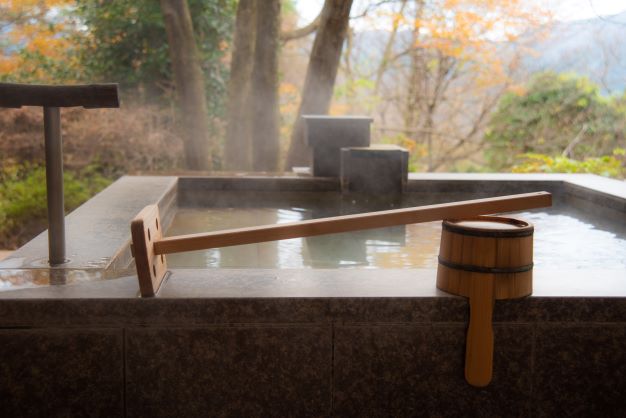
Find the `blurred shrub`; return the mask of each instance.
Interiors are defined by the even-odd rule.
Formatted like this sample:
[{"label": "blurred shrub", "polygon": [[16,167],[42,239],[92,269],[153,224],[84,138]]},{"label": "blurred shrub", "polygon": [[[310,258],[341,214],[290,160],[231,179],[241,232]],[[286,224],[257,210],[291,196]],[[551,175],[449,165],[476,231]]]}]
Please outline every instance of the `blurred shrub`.
[{"label": "blurred shrub", "polygon": [[626,169],[625,160],[626,150],[620,148],[616,148],[611,155],[589,158],[582,160],[575,160],[562,156],[552,157],[541,154],[522,154],[523,161],[512,168],[512,172],[523,173],[586,173],[618,178],[622,179],[626,177]]},{"label": "blurred shrub", "polygon": [[[75,16],[86,29],[74,38],[87,80],[119,81],[124,90],[128,89],[136,95],[142,96],[143,101],[152,101],[171,95],[173,91],[167,35],[159,1],[151,0],[118,0],[114,1],[92,0],[76,0]],[[213,116],[221,114],[228,76],[228,64],[225,58],[233,26],[236,2],[232,0],[188,0],[197,45],[204,76],[209,114]]]},{"label": "blurred shrub", "polygon": [[23,0],[19,1],[0,1],[0,82],[28,82],[51,83],[74,81],[78,80],[83,72],[80,66],[74,39],[84,32],[71,14],[75,7],[75,0],[60,0],[30,1]]},{"label": "blurred shrub", "polygon": [[507,170],[515,164],[515,155],[528,154],[558,155],[567,150],[567,156],[582,161],[607,155],[616,147],[623,148],[626,143],[626,97],[608,96],[601,96],[599,86],[591,82],[588,78],[572,74],[560,74],[547,72],[535,74],[523,92],[510,92],[501,98],[496,111],[491,115],[485,135],[485,140],[487,147],[485,154],[490,167],[496,171]]},{"label": "blurred shrub", "polygon": [[[137,106],[124,109],[91,109],[70,108],[62,110],[62,134],[64,145],[65,188],[66,210],[72,210],[119,176],[130,173],[173,171],[179,167],[182,154],[182,143],[177,131],[171,109],[149,106]],[[40,108],[25,108],[19,109],[0,109],[0,248],[13,248],[23,244],[47,227],[44,157],[43,114]]]},{"label": "blurred shrub", "polygon": [[[28,0],[16,1],[0,1],[0,81],[31,83],[91,82],[104,81],[121,83],[123,95],[136,101],[169,103],[173,95],[173,86],[167,37],[159,0]],[[228,76],[227,54],[234,20],[236,0],[188,0],[206,88],[208,110],[214,117],[222,112]]]},{"label": "blurred shrub", "polygon": [[417,172],[426,170],[426,167],[420,162],[428,155],[428,151],[426,145],[417,141],[416,139],[409,137],[407,134],[400,132],[394,134],[381,136],[383,137],[379,140],[383,144],[391,144],[399,146],[406,149],[409,153],[409,172]]},{"label": "blurred shrub", "polygon": [[[173,116],[173,110],[152,106],[136,106],[123,109],[92,109],[68,108],[62,110],[62,133],[64,145],[64,162],[67,169],[77,171],[94,164],[100,167],[104,176],[114,178],[123,174],[150,171],[173,170],[180,166],[182,155],[182,140],[178,135]],[[42,165],[44,161],[43,112],[38,108],[24,108],[20,109],[0,109],[0,168],[9,161],[19,165],[26,164]]]},{"label": "blurred shrub", "polygon": [[[11,165],[4,166],[0,172],[0,248],[17,248],[47,228],[47,208],[45,167],[41,166],[21,165]],[[64,172],[65,202],[66,213],[74,209],[108,185],[112,181],[99,173],[97,166],[88,166],[77,172]]]}]

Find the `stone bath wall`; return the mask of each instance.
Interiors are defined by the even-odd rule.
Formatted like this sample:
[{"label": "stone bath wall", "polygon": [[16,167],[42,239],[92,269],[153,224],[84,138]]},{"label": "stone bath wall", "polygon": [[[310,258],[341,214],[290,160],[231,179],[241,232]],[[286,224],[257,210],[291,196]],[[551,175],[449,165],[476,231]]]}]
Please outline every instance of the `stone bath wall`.
[{"label": "stone bath wall", "polygon": [[[0,416],[117,416],[140,417],[241,416],[521,416],[626,416],[626,298],[540,297],[496,302],[494,323],[495,339],[494,371],[492,384],[482,390],[466,384],[463,374],[468,305],[464,298],[439,295],[433,297],[335,298],[168,298],[168,294],[147,301],[110,295],[105,299],[91,298],[102,282],[73,287],[64,298],[34,299],[27,297],[1,301],[0,309]],[[179,292],[190,285],[192,272],[174,273]],[[110,280],[126,289],[136,288],[134,278]]]},{"label": "stone bath wall", "polygon": [[[54,281],[22,280],[29,288],[0,292],[0,417],[31,417],[123,416],[134,417],[251,416],[335,416],[626,417],[626,283],[624,271],[536,271],[532,298],[496,302],[494,314],[495,348],[493,382],[484,390],[468,386],[463,377],[468,301],[435,290],[435,270],[245,270],[175,270],[155,299],[138,299],[137,277],[127,268],[130,261],[128,222],[145,204],[159,202],[164,214],[177,204],[198,205],[282,198],[300,200],[341,199],[337,179],[263,178],[124,178],[68,216],[68,254],[75,254],[65,270],[43,268],[47,245],[45,232],[0,264],[0,273],[9,279],[59,272],[63,283],[73,283],[72,274],[83,271],[97,276],[94,281],[71,285],[43,286]],[[590,176],[550,175],[472,175],[424,174],[409,176],[405,198],[414,194],[468,194],[468,198],[541,190],[554,192],[556,205],[574,206],[606,218],[610,228],[623,227],[626,211],[626,191],[622,183]],[[104,280],[110,270],[121,278]]]}]

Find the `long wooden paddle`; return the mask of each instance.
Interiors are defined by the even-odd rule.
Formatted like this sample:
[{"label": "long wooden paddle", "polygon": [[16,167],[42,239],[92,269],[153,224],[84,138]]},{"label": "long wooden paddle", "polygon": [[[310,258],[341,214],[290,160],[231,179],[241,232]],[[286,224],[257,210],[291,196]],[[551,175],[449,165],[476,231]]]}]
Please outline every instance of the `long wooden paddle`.
[{"label": "long wooden paddle", "polygon": [[286,239],[385,227],[441,220],[524,210],[551,206],[551,194],[547,192],[529,193],[432,205],[308,220],[299,222],[233,229],[212,232],[168,237],[164,238],[157,205],[151,205],[144,208],[131,223],[132,249],[135,259],[141,295],[145,297],[155,296],[167,272],[165,254]]}]

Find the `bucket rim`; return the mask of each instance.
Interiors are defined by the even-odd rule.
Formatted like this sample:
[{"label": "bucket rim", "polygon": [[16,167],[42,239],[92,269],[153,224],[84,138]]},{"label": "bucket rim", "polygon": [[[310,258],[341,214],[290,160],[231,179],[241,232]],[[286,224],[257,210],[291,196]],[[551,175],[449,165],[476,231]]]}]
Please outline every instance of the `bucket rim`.
[{"label": "bucket rim", "polygon": [[[511,217],[491,216],[476,216],[467,218],[449,219],[443,220],[442,227],[445,230],[463,235],[480,236],[496,238],[513,238],[533,235],[534,227],[530,222],[520,219]],[[511,225],[511,229],[498,229],[484,228],[468,225],[462,225],[459,223],[468,221],[489,222]]]}]

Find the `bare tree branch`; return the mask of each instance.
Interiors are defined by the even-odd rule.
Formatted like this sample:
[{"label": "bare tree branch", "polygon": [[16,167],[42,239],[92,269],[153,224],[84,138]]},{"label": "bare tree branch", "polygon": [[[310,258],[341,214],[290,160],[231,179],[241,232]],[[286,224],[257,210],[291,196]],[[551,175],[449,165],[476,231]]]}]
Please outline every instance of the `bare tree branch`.
[{"label": "bare tree branch", "polygon": [[421,133],[430,134],[434,136],[441,137],[457,139],[461,141],[465,139],[464,137],[458,137],[445,133],[437,132],[439,131],[417,128],[411,128],[405,127],[397,128],[399,127],[379,126],[373,126],[372,129],[383,131],[399,132],[406,133]]},{"label": "bare tree branch", "polygon": [[[380,86],[385,72],[390,63],[390,59],[392,55],[393,48],[395,43],[396,37],[400,23],[399,19],[394,19],[392,23],[392,29],[384,49],[382,57],[381,62],[376,72],[375,84],[374,91],[376,95],[380,90]],[[404,15],[404,11],[407,4],[407,0],[403,0],[400,7],[399,11],[396,13],[402,16]]]},{"label": "bare tree branch", "polygon": [[570,142],[563,151],[562,154],[563,157],[571,158],[571,153],[574,147],[583,139],[583,135],[588,128],[588,124],[584,122],[580,130],[576,135]]},{"label": "bare tree branch", "polygon": [[350,18],[351,20],[356,19],[358,19],[366,17],[371,11],[384,4],[391,3],[393,3],[400,0],[381,0],[377,2],[372,4],[369,4],[361,14],[352,16]]},{"label": "bare tree branch", "polygon": [[290,31],[281,31],[279,38],[281,42],[286,42],[292,40],[301,38],[309,35],[316,31],[319,27],[321,19],[321,10],[319,15],[311,22],[307,25],[303,27]]}]

